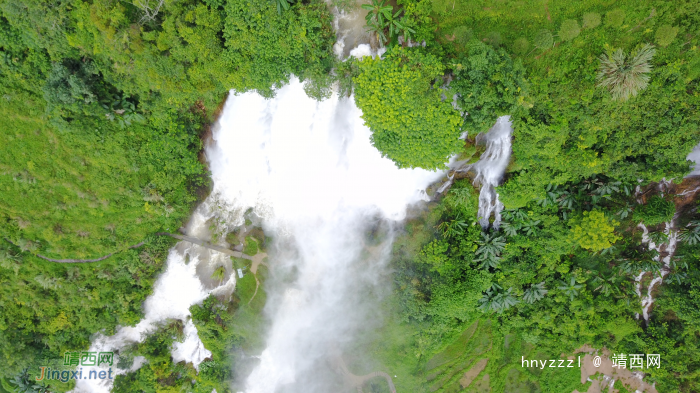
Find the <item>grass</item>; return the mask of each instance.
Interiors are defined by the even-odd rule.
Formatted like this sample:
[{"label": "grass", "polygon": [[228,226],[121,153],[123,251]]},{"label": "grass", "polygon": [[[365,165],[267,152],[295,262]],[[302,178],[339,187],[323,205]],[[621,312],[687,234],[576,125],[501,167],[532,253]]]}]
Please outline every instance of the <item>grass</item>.
[{"label": "grass", "polygon": [[0,102],[0,154],[3,158],[0,168],[0,234],[22,245],[23,249],[55,258],[93,258],[124,249],[143,240],[149,234],[159,230],[175,230],[187,216],[195,197],[189,185],[203,169],[196,158],[197,149],[186,152],[178,151],[178,144],[187,143],[187,139],[168,130],[164,133],[152,126],[135,125],[123,130],[106,119],[94,118],[75,119],[69,124],[46,121],[43,101],[25,92],[15,91]]}]

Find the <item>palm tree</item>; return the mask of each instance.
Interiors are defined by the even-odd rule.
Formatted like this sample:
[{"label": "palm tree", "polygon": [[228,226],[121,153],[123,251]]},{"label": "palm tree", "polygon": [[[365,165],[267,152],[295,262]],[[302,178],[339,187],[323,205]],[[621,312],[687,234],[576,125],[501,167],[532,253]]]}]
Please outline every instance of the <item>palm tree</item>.
[{"label": "palm tree", "polygon": [[476,243],[480,245],[475,254],[480,255],[486,257],[490,256],[494,257],[498,257],[505,247],[505,238],[502,236],[500,236],[496,233],[489,234],[485,232],[482,232],[483,239]]},{"label": "palm tree", "polygon": [[631,97],[636,95],[642,90],[647,87],[649,79],[649,73],[652,69],[650,62],[656,52],[652,44],[645,44],[637,53],[627,57],[622,49],[618,49],[613,53],[607,53],[600,56],[600,65],[597,77],[598,82],[598,86],[606,88],[612,93],[613,99],[618,100],[626,100]]},{"label": "palm tree", "polygon": [[679,239],[683,242],[687,243],[689,245],[693,246],[700,243],[700,221],[694,220],[689,223],[687,227],[680,230]]},{"label": "palm tree", "polygon": [[557,288],[562,291],[566,294],[570,296],[570,300],[573,301],[574,297],[575,297],[579,294],[579,290],[584,286],[580,284],[576,284],[575,278],[571,276],[569,284],[563,281],[559,281],[561,285]]},{"label": "palm tree", "polygon": [[524,291],[523,300],[527,303],[531,304],[543,298],[549,292],[545,287],[545,282],[539,282],[541,283],[531,285],[531,287]]},{"label": "palm tree", "polygon": [[482,304],[478,308],[483,312],[495,311],[501,313],[520,302],[511,294],[513,288],[509,288],[506,292],[500,292],[501,287],[497,284],[493,284],[487,291],[485,295],[478,301]]},{"label": "palm tree", "polygon": [[211,277],[214,279],[220,280],[219,281],[220,284],[222,282],[224,277],[225,277],[225,270],[224,266],[219,266],[213,273]]}]

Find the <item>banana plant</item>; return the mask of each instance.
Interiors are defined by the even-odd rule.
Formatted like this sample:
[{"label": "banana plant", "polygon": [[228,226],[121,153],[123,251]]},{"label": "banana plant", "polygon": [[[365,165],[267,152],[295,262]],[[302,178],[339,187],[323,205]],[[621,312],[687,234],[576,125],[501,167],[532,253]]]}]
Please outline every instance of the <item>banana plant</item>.
[{"label": "banana plant", "polygon": [[274,0],[275,4],[276,3],[278,14],[282,15],[281,14],[283,10],[286,11],[290,8],[291,4],[292,4],[297,0]]},{"label": "banana plant", "polygon": [[382,47],[386,41],[387,43],[387,38],[384,32],[385,26],[381,25],[378,21],[373,20],[368,22],[364,29],[368,30],[371,33],[375,34],[377,40]]},{"label": "banana plant", "polygon": [[391,15],[392,10],[392,6],[386,4],[386,0],[372,0],[372,4],[363,4],[361,8],[369,11],[365,18],[367,25],[374,24],[383,28],[386,27],[385,23],[384,18],[387,14]]}]

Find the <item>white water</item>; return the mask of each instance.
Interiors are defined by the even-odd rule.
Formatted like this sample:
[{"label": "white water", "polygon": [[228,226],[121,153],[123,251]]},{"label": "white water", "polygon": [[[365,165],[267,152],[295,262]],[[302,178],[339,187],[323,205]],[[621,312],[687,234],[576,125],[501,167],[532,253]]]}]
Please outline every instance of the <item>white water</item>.
[{"label": "white water", "polygon": [[489,227],[489,219],[492,213],[494,217],[493,227],[498,229],[501,221],[501,212],[504,207],[500,201],[497,193],[494,187],[498,186],[509,163],[511,151],[511,145],[512,123],[509,116],[503,116],[498,118],[497,122],[488,133],[482,135],[483,140],[486,145],[486,149],[481,156],[479,161],[469,168],[475,172],[474,184],[481,184],[478,215],[480,225],[484,228]]},{"label": "white water", "polygon": [[[190,314],[189,309],[191,305],[199,303],[211,294],[224,296],[232,291],[235,285],[235,275],[231,274],[231,266],[227,256],[187,242],[179,242],[168,254],[165,271],[156,281],[152,295],[147,298],[143,305],[145,316],[135,327],[120,327],[115,335],[109,336],[98,333],[91,346],[89,351],[104,352],[117,351],[130,344],[141,342],[166,321],[178,319],[184,322],[184,342],[174,342],[172,354],[175,363],[183,360],[197,366],[212,354],[203,345],[197,334],[197,329],[189,318]],[[187,228],[187,234],[206,238],[208,234],[208,219],[216,215],[215,200],[210,198],[196,210]],[[101,393],[110,391],[113,380],[97,380],[83,379],[78,381],[74,393]],[[226,266],[227,273],[224,282],[217,285],[199,277],[209,278],[213,270],[220,265]],[[129,371],[137,370],[143,363],[144,358],[137,358]],[[113,375],[126,373],[126,370],[117,370],[117,355],[112,367]],[[90,367],[83,373],[87,375],[89,370],[98,369]],[[103,371],[110,367],[101,367]]]},{"label": "white water", "polygon": [[[382,279],[382,266],[388,257],[391,242],[384,242],[369,259],[360,257],[365,245],[364,233],[376,218],[403,220],[408,205],[426,199],[425,188],[440,177],[440,173],[417,170],[400,170],[369,144],[370,131],[364,126],[352,99],[339,100],[337,96],[320,103],[307,97],[297,80],[278,91],[275,100],[266,100],[253,93],[230,97],[215,133],[216,145],[208,151],[216,193],[235,210],[252,207],[263,220],[265,230],[276,238],[276,253],[272,256],[270,281],[266,311],[272,322],[259,364],[246,381],[246,393],[299,392],[309,393],[333,391],[334,376],[324,373],[336,347],[343,347],[369,319],[382,317],[372,313],[372,301],[365,295],[388,283]],[[281,277],[295,271],[295,280],[284,284]]]}]

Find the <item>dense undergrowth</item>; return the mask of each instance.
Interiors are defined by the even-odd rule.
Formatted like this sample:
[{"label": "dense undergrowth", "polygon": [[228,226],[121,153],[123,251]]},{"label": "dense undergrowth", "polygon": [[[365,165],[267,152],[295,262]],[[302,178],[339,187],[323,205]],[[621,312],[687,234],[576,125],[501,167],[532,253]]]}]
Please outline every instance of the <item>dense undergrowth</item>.
[{"label": "dense undergrowth", "polygon": [[[63,352],[87,349],[90,335],[100,331],[113,332],[117,325],[134,325],[142,316],[141,306],[163,264],[169,241],[150,238],[155,231],[175,232],[189,215],[195,201],[207,195],[208,179],[202,155],[202,138],[229,89],[257,91],[268,97],[294,75],[306,80],[308,93],[320,98],[330,93],[328,73],[335,59],[330,48],[335,40],[329,9],[321,2],[302,0],[281,14],[268,1],[177,1],[158,6],[158,1],[127,2],[113,1],[26,1],[0,0],[0,276],[2,280],[2,322],[0,326],[0,379],[15,376],[26,367],[33,377],[39,366],[61,361]],[[111,258],[92,264],[57,264],[39,259],[35,255],[56,259],[96,259],[115,252]],[[167,347],[172,326],[142,345]],[[70,385],[60,383],[51,389],[66,390]],[[147,391],[160,382],[150,378]],[[145,240],[146,244],[136,249],[128,248]]]},{"label": "dense undergrowth", "polygon": [[[148,236],[156,231],[176,231],[208,184],[201,158],[201,138],[228,89],[255,90],[268,97],[294,75],[306,80],[307,93],[322,100],[336,79],[344,95],[353,91],[378,149],[402,167],[438,168],[451,153],[474,154],[473,136],[488,130],[499,115],[510,115],[514,125],[513,158],[499,193],[507,208],[500,231],[483,231],[476,222],[477,196],[468,181],[458,182],[443,200],[408,225],[394,247],[395,295],[386,301],[387,319],[378,341],[358,342],[397,378],[399,391],[458,391],[463,386],[462,373],[481,359],[490,359],[467,390],[557,392],[586,389],[574,374],[516,368],[520,355],[553,358],[587,344],[624,353],[661,353],[663,367],[644,371],[660,391],[697,392],[700,349],[697,209],[690,211],[675,224],[684,231],[668,276],[657,292],[648,325],[635,316],[642,311],[633,279],[642,271],[657,272],[661,268],[643,242],[639,221],[647,225],[656,243],[667,241],[663,226],[673,215],[675,196],[653,192],[639,204],[633,190],[664,178],[679,181],[691,168],[685,157],[700,138],[700,52],[698,48],[700,5],[692,0],[668,1],[595,0],[552,2],[537,0],[400,0],[391,12],[400,12],[403,31],[426,46],[399,47],[398,33],[385,27],[386,59],[335,61],[331,49],[335,38],[327,5],[316,1],[300,1],[282,8],[266,0],[217,0],[168,2],[154,15],[130,2],[94,1],[53,2],[0,0],[0,211],[1,261],[0,378],[16,376],[26,367],[60,361],[63,351],[87,348],[91,333],[137,322],[170,243]],[[182,322],[172,321],[142,343],[123,350],[124,363],[143,355],[149,362],[138,371],[117,378],[114,391],[227,391],[243,380],[251,365],[249,355],[260,348],[260,313],[266,298],[260,288],[253,302],[253,275],[245,276],[231,300],[210,298],[190,310],[203,342],[213,354],[197,373],[191,365],[173,363],[168,349],[182,334]],[[94,258],[118,252],[103,262],[84,265],[53,264],[35,257]],[[640,56],[632,83],[618,83],[613,79]],[[468,131],[466,147],[457,137]],[[145,239],[143,248],[126,248]],[[385,389],[372,381],[371,391]],[[4,378],[1,389],[12,389]]]}]

